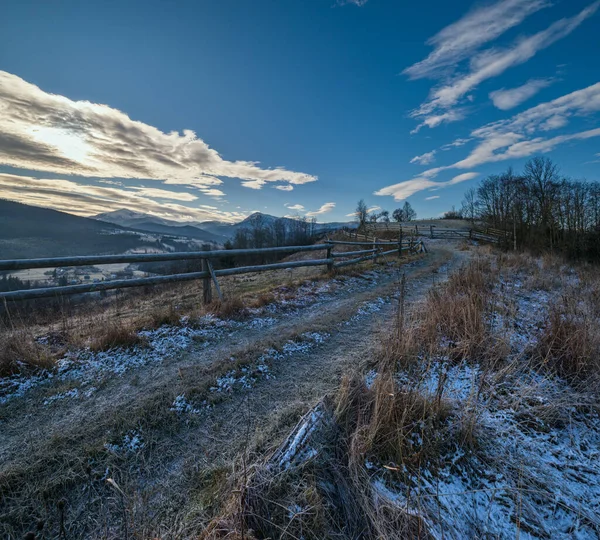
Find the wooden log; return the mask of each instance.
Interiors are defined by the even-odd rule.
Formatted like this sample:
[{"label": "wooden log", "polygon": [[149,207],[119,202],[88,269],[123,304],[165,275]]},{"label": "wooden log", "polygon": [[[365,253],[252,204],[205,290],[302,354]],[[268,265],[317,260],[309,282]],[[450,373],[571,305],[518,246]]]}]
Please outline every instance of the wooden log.
[{"label": "wooden log", "polygon": [[208,260],[203,258],[201,262],[202,264],[202,269],[205,276],[203,279],[203,304],[206,305],[211,303],[212,301],[211,276],[208,270]]},{"label": "wooden log", "polygon": [[337,245],[372,245],[381,246],[396,245],[396,243],[394,242],[378,242],[374,243],[373,241],[367,241],[363,242],[359,241],[358,242],[352,241],[329,241],[330,244]]},{"label": "wooden log", "polygon": [[[61,287],[53,287],[19,291],[4,292],[0,293],[0,299],[13,300],[25,300],[48,297],[59,297],[63,295],[70,295],[141,286],[187,281],[210,278],[210,273],[206,272],[189,273],[125,280],[107,281],[89,284],[84,284]],[[249,266],[217,270],[213,271],[216,277],[290,268],[317,266],[333,263],[333,259],[318,259],[314,260],[297,261],[256,266]]]},{"label": "wooden log", "polygon": [[332,252],[331,255],[332,258],[343,258],[351,256],[361,255],[370,253],[374,253],[378,249],[366,249],[368,250],[363,250],[347,252]]},{"label": "wooden log", "polygon": [[214,269],[210,260],[206,259],[202,261],[206,261],[207,267],[212,279],[215,286],[215,289],[220,300],[222,302],[224,301],[224,297],[221,291],[218,281],[217,277],[215,274]]},{"label": "wooden log", "polygon": [[247,255],[327,250],[327,244],[306,246],[288,246],[268,248],[221,250],[209,251],[163,253],[155,254],[139,254],[65,257],[55,258],[25,259],[6,260],[0,261],[0,271],[9,271],[25,269],[75,266],[97,265],[119,263],[152,262],[161,261],[192,260],[196,259],[232,257]]}]

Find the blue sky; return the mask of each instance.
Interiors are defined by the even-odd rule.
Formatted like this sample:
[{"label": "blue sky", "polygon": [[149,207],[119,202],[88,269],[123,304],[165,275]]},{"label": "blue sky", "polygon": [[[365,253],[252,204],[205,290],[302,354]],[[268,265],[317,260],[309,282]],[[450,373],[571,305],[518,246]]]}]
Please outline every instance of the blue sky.
[{"label": "blue sky", "polygon": [[493,2],[399,2],[395,0],[208,0],[189,2],[41,2],[5,0],[0,25],[0,197],[87,215],[125,207],[170,218],[200,221],[211,219],[237,220],[256,210],[278,215],[316,215],[319,221],[348,220],[359,198],[390,211],[409,200],[420,217],[435,216],[461,202],[463,193],[484,177],[512,165],[518,170],[530,155],[548,154],[571,177],[600,180],[600,39],[600,5],[589,0],[497,0]]}]

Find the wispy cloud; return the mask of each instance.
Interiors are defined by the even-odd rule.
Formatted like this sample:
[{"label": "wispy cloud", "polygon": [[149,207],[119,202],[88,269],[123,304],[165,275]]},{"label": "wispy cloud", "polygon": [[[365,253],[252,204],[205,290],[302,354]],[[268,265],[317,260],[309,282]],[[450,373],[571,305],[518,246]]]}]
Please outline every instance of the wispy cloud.
[{"label": "wispy cloud", "polygon": [[489,5],[474,9],[457,21],[446,27],[426,42],[434,48],[427,58],[407,68],[402,72],[412,79],[419,79],[427,77],[436,78],[446,73],[463,60],[468,58],[483,45],[494,40],[511,28],[517,26],[530,15],[552,4],[547,0],[501,0]]},{"label": "wispy cloud", "polygon": [[285,185],[280,185],[274,186],[274,188],[283,191],[291,191],[294,189],[292,185],[288,184],[283,184]]},{"label": "wispy cloud", "polygon": [[426,197],[425,200],[430,201],[428,200],[433,200],[441,198],[439,197],[441,196],[438,195],[434,196]]},{"label": "wispy cloud", "polygon": [[89,216],[104,212],[126,208],[163,218],[180,220],[197,221],[216,219],[224,221],[236,221],[244,218],[246,214],[238,212],[220,212],[216,207],[197,203],[192,207],[182,205],[181,202],[196,202],[198,198],[192,194],[145,187],[122,188],[91,185],[85,185],[72,180],[39,178],[12,174],[0,174],[0,190],[2,197],[27,204],[46,207],[84,216]]},{"label": "wispy cloud", "polygon": [[415,118],[424,118],[416,130],[424,126],[434,127],[444,122],[450,122],[461,119],[461,115],[452,114],[463,98],[480,85],[484,81],[498,76],[510,68],[525,63],[542,50],[568,35],[600,8],[600,0],[598,0],[588,6],[575,16],[558,20],[544,30],[525,38],[517,40],[513,45],[505,49],[492,49],[486,50],[472,57],[469,71],[452,78],[449,82],[431,91],[428,100],[410,114]]},{"label": "wispy cloud", "polygon": [[285,204],[284,206],[290,210],[295,211],[304,211],[305,209],[305,207],[303,205],[299,204],[289,205],[291,204]]},{"label": "wispy cloud", "polygon": [[[393,196],[398,200],[402,200],[420,191],[427,189],[436,189],[475,178],[476,173],[469,172],[461,174],[444,183],[432,180],[445,170],[464,169],[471,169],[484,164],[528,157],[538,153],[547,152],[564,143],[592,138],[600,136],[600,127],[548,137],[547,134],[553,130],[568,125],[572,117],[586,117],[600,112],[600,82],[528,109],[508,119],[487,124],[473,131],[470,138],[476,145],[465,158],[450,165],[440,166],[423,171],[418,177],[380,189],[374,194]],[[464,139],[459,139],[457,146],[462,146]]]},{"label": "wispy cloud", "polygon": [[311,217],[321,215],[327,213],[331,211],[335,208],[336,204],[336,203],[332,202],[328,202],[328,203],[323,204],[318,210],[312,211],[306,213],[306,216]]},{"label": "wispy cloud", "polygon": [[436,150],[431,151],[421,155],[417,155],[410,160],[410,163],[414,164],[427,165],[435,161]]},{"label": "wispy cloud", "polygon": [[551,85],[555,79],[547,78],[549,79],[531,79],[524,84],[518,87],[510,89],[503,88],[490,93],[489,96],[493,103],[498,109],[505,110],[509,110],[519,105],[532,97],[542,89]]},{"label": "wispy cloud", "polygon": [[341,6],[350,4],[352,5],[359,6],[359,7],[364,5],[369,1],[367,0],[337,0],[337,5]]},{"label": "wispy cloud", "polygon": [[445,182],[437,182],[425,177],[419,177],[383,188],[375,192],[374,195],[385,196],[393,196],[396,201],[402,201],[417,193],[426,189],[435,188],[440,188],[470,180],[478,176],[478,173],[472,172],[461,174]]},{"label": "wispy cloud", "polygon": [[[75,101],[63,96],[50,94],[14,75],[0,70],[0,164],[26,169],[103,178],[137,178],[165,180],[207,189],[215,196],[215,177],[239,178],[245,187],[259,189],[272,181],[292,186],[317,181],[315,176],[282,168],[261,168],[253,161],[228,161],[191,131],[165,133],[150,125],[132,119],[124,113],[109,106],[82,101]],[[205,177],[213,187],[207,188]]]},{"label": "wispy cloud", "polygon": [[441,150],[445,151],[449,150],[463,146],[468,143],[473,139],[469,138],[459,138],[452,142],[441,146]]}]

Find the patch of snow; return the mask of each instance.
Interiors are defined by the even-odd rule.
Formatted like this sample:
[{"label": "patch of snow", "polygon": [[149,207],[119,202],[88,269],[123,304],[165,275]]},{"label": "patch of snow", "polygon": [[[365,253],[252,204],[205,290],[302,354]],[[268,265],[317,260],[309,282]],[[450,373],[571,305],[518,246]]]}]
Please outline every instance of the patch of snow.
[{"label": "patch of snow", "polygon": [[115,454],[120,454],[135,453],[141,450],[145,447],[145,442],[144,442],[140,431],[132,430],[127,433],[119,444],[105,443],[104,448],[108,451]]}]

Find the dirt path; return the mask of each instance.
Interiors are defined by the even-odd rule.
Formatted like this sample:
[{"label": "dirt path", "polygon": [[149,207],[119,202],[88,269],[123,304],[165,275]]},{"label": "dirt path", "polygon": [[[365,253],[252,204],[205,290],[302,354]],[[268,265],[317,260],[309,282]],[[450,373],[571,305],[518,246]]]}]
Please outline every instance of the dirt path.
[{"label": "dirt path", "polygon": [[[391,300],[398,289],[398,272],[371,273],[332,292],[322,292],[306,306],[260,319],[266,322],[255,327],[247,325],[216,331],[213,340],[195,341],[186,350],[121,374],[108,373],[91,386],[76,387],[71,382],[43,385],[6,404],[0,415],[0,489],[10,493],[21,482],[36,475],[49,476],[21,491],[29,502],[16,511],[12,504],[0,506],[0,523],[6,518],[6,537],[24,531],[33,518],[45,519],[48,531],[56,530],[59,519],[51,504],[44,507],[35,503],[61,494],[68,498],[70,537],[121,538],[126,528],[167,537],[185,536],[208,519],[213,509],[197,500],[224,472],[229,470],[237,457],[249,450],[262,453],[276,446],[288,430],[315,401],[336,388],[343,373],[362,364],[379,350],[382,335],[389,331],[396,303]],[[407,302],[413,302],[465,260],[471,252],[456,251],[434,246],[429,256],[403,268],[407,278]],[[215,366],[227,366],[228,358],[242,358],[254,367],[243,380],[243,371],[215,383]],[[58,399],[48,404],[53,395],[62,395],[77,388],[79,398],[91,387],[95,391],[83,399]],[[127,502],[119,501],[105,481],[110,475],[119,485]],[[208,401],[193,398],[208,393]],[[257,364],[266,366],[264,372],[255,370]],[[278,347],[279,354],[267,353],[273,347]],[[175,407],[179,395],[181,407]]]}]

